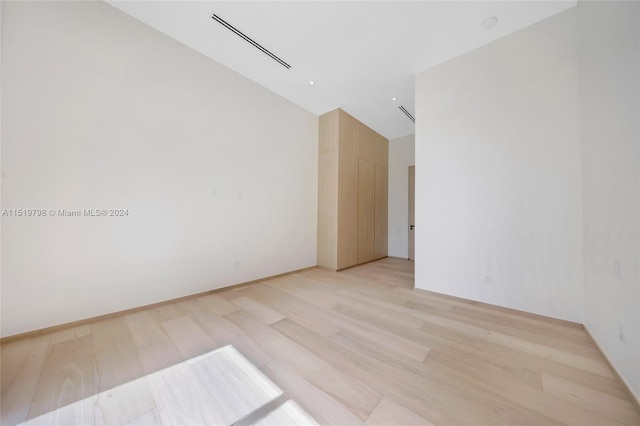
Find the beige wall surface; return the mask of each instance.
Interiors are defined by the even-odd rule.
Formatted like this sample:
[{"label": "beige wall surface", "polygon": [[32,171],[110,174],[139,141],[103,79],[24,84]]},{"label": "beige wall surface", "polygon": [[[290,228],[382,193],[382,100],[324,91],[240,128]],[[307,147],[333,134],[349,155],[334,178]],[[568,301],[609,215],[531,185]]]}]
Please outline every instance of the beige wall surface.
[{"label": "beige wall surface", "polygon": [[640,184],[639,156],[640,152],[640,8],[638,2],[580,2],[578,8],[579,24],[580,100],[583,171],[585,318],[585,325],[640,401]]},{"label": "beige wall surface", "polygon": [[582,216],[578,70],[575,9],[571,9],[417,75],[416,82],[416,111],[417,115],[415,149],[416,169],[416,287],[578,322],[583,320]]},{"label": "beige wall surface", "polygon": [[389,141],[389,177],[388,238],[389,256],[408,258],[408,167],[415,164],[415,135],[412,134],[398,138]]},{"label": "beige wall surface", "polygon": [[584,2],[576,7],[418,75],[417,86],[416,171],[416,258],[416,283],[418,287],[583,323],[631,390],[640,400],[640,77],[640,7],[637,2]]},{"label": "beige wall surface", "polygon": [[102,2],[3,2],[2,31],[2,208],[7,209],[126,209],[128,217],[2,217],[2,336],[6,336],[200,292],[316,264],[318,117]]}]

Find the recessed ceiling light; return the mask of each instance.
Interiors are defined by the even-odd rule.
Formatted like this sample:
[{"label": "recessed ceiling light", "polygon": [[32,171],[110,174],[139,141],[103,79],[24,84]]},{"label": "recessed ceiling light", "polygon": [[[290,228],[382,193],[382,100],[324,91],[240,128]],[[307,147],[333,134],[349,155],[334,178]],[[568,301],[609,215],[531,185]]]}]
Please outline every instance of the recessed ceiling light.
[{"label": "recessed ceiling light", "polygon": [[482,23],[483,28],[488,29],[489,29],[496,25],[498,21],[499,20],[495,17],[491,17],[487,19]]},{"label": "recessed ceiling light", "polygon": [[312,79],[309,83],[310,85],[314,85],[315,83]]},{"label": "recessed ceiling light", "polygon": [[393,96],[392,101],[396,101],[397,99],[398,98],[394,97]]}]

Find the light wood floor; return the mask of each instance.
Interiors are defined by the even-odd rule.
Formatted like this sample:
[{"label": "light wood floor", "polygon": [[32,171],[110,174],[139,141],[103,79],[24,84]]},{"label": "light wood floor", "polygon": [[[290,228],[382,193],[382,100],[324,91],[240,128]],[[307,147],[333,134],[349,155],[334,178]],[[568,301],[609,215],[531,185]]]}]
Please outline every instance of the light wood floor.
[{"label": "light wood floor", "polygon": [[484,425],[515,424],[640,425],[640,416],[596,345],[579,325],[413,289],[413,262],[397,259],[386,259],[338,273],[315,269],[50,334],[2,345],[1,424],[17,424],[74,403],[82,405],[89,414],[85,423],[132,424],[162,424],[167,404],[154,395],[154,374],[226,345],[232,345],[320,424],[348,425],[352,424],[387,425],[403,424]]}]

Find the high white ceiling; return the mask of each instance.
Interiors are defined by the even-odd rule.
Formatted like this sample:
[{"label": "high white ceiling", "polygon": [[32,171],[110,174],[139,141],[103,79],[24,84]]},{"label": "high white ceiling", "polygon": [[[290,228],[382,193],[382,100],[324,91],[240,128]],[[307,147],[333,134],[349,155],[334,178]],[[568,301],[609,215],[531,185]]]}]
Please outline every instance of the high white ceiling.
[{"label": "high white ceiling", "polygon": [[[338,107],[343,109],[389,139],[414,133],[414,125],[397,107],[403,105],[414,115],[414,74],[574,6],[575,1],[286,1],[282,2],[264,1],[251,2],[243,1],[108,1],[112,5],[312,112],[319,115]],[[290,64],[290,69],[285,68],[212,19],[214,13]],[[483,28],[483,22],[490,17],[498,17],[498,23],[490,29]]]}]

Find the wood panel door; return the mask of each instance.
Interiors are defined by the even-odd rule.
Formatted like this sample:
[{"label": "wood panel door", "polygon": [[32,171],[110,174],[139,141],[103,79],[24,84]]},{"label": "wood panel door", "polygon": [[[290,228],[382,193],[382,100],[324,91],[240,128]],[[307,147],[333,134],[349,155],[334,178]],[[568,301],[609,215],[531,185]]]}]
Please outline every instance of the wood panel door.
[{"label": "wood panel door", "polygon": [[358,254],[358,206],[359,201],[358,194],[359,180],[358,167],[359,165],[357,156],[344,152],[340,152],[339,163],[338,196],[337,257],[337,269],[341,269],[356,265],[359,261]]},{"label": "wood panel door", "polygon": [[375,259],[386,257],[388,253],[388,171],[386,167],[376,164],[375,167],[375,187],[374,191],[375,205],[375,214],[374,218],[375,224]]},{"label": "wood panel door", "polygon": [[318,253],[317,257],[318,265],[337,270],[338,244],[337,238],[338,234],[338,194],[336,189],[338,186],[338,150],[319,152],[318,207],[318,226],[317,231],[318,245]]},{"label": "wood panel door", "polygon": [[359,158],[358,171],[358,259],[358,263],[374,260],[375,256],[375,167],[373,163]]},{"label": "wood panel door", "polygon": [[410,166],[408,169],[408,220],[409,224],[408,237],[408,257],[410,261],[415,259],[415,188],[415,166]]}]

